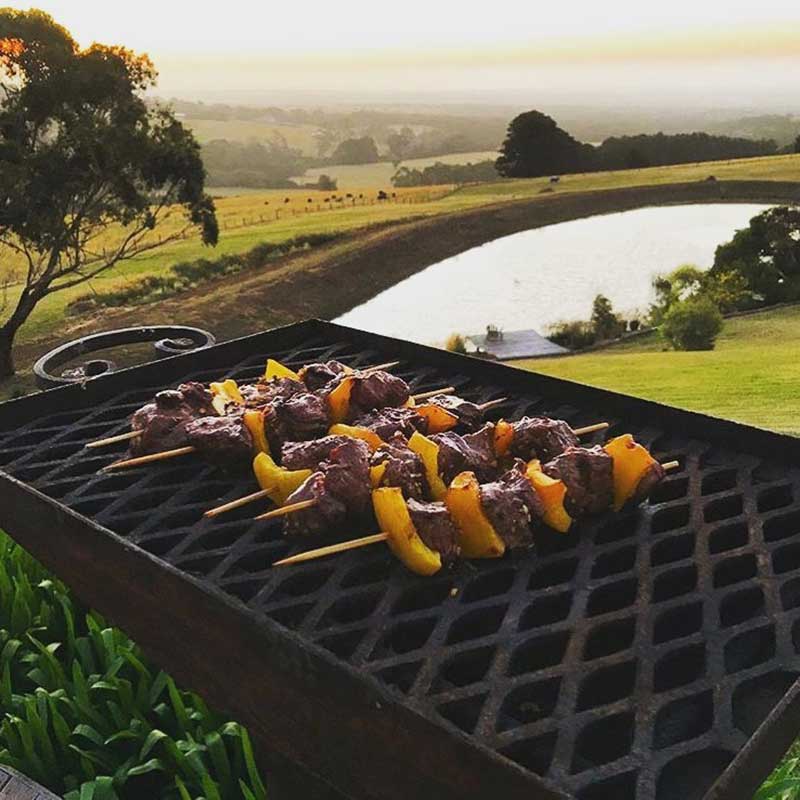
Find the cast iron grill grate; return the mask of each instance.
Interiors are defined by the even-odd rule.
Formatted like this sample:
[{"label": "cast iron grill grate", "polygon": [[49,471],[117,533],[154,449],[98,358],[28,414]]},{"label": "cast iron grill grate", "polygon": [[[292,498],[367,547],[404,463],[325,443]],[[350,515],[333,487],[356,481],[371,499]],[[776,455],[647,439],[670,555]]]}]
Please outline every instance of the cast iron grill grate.
[{"label": "cast iron grill grate", "polygon": [[[566,383],[560,390],[514,392],[494,418],[548,413],[578,426],[607,418],[611,435],[629,430],[661,459],[681,462],[643,508],[586,522],[572,535],[542,534],[537,553],[459,567],[449,574],[423,580],[407,573],[380,547],[286,569],[271,570],[269,564],[290,552],[277,524],[253,523],[254,506],[209,521],[203,511],[252,489],[252,479],[190,458],[119,473],[98,472],[125,449],[84,450],[85,442],[127,430],[129,415],[163,385],[139,385],[131,372],[130,388],[80,410],[55,411],[0,434],[0,468],[185,572],[196,576],[393,689],[411,708],[511,760],[579,800],[701,798],[800,674],[800,474],[747,452],[724,449],[640,414],[620,419],[616,407],[576,402]],[[356,367],[390,359],[395,354],[335,331],[291,349],[255,351],[243,345],[222,369],[190,370],[172,380],[254,379],[269,355],[293,366],[334,357]],[[480,379],[480,366],[459,371],[429,364],[421,358],[406,357],[395,371],[420,391],[447,384],[476,402],[510,394],[507,387]]]}]

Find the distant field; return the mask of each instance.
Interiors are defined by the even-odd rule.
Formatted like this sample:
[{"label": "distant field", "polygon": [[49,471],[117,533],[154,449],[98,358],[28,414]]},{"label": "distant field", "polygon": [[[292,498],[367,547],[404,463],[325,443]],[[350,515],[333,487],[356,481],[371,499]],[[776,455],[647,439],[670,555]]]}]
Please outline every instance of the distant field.
[{"label": "distant field", "polygon": [[[339,189],[350,190],[354,187],[371,187],[387,189],[391,187],[391,178],[396,169],[391,162],[379,162],[374,164],[358,165],[343,165],[318,168],[307,170],[305,175],[292,179],[299,182],[313,182],[323,173],[337,179]],[[474,163],[497,158],[497,151],[479,151],[466,153],[456,153],[421,159],[414,159],[403,161],[400,166],[420,169],[438,162],[449,164],[459,164]]]},{"label": "distant field", "polygon": [[800,361],[797,357],[797,344],[800,339],[800,306],[727,320],[715,350],[707,352],[685,352],[663,351],[663,344],[656,334],[593,353],[556,359],[528,360],[515,364],[532,370],[755,425],[793,434],[800,434]]},{"label": "distant field", "polygon": [[218,120],[190,118],[182,120],[185,125],[193,130],[198,140],[203,143],[216,139],[226,139],[232,141],[246,141],[250,140],[265,141],[270,140],[277,136],[282,136],[290,147],[302,150],[305,155],[314,156],[318,153],[313,133],[318,129],[312,125],[267,124],[253,121],[233,120]]},{"label": "distant field", "polygon": [[[18,341],[23,344],[52,337],[56,331],[63,331],[65,306],[74,297],[92,291],[107,291],[144,276],[160,274],[178,261],[244,251],[263,241],[281,241],[301,233],[353,230],[371,224],[466,210],[497,202],[541,196],[542,203],[564,193],[642,185],[701,180],[710,174],[729,179],[800,180],[800,155],[788,156],[564,177],[551,193],[542,194],[542,189],[550,189],[547,179],[503,181],[457,189],[446,186],[397,191],[396,202],[378,203],[375,199],[375,188],[364,185],[338,191],[340,195],[349,192],[357,196],[341,204],[323,202],[329,194],[306,190],[275,190],[224,197],[217,201],[221,230],[220,244],[214,249],[203,248],[196,236],[170,244],[155,252],[114,269],[84,286],[46,297],[23,328]],[[10,257],[0,252],[0,280],[20,265]],[[164,235],[175,229],[178,221],[167,221],[156,233]],[[11,287],[8,300],[13,300],[18,289]]]}]

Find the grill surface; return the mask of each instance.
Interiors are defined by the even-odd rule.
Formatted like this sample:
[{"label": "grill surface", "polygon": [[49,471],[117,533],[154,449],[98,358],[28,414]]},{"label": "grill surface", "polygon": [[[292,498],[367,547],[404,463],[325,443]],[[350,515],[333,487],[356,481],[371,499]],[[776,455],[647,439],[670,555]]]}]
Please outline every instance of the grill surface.
[{"label": "grill surface", "polygon": [[[702,797],[738,754],[713,796],[746,797],[794,732],[792,689],[800,668],[800,474],[786,462],[800,463],[797,441],[603,392],[313,321],[101,379],[81,390],[75,387],[0,406],[0,469],[169,564],[296,633],[305,648],[316,644],[437,725],[443,737],[461,734],[536,776],[531,783],[586,800],[685,800]],[[290,568],[270,570],[269,563],[290,553],[277,524],[253,523],[254,506],[210,521],[201,516],[209,507],[251,491],[255,483],[247,473],[232,474],[190,458],[114,474],[97,471],[119,457],[124,447],[85,451],[85,442],[127,430],[130,414],[169,381],[257,378],[268,355],[293,366],[334,357],[355,367],[401,357],[397,370],[418,392],[448,384],[470,400],[511,397],[494,418],[549,413],[577,426],[608,419],[612,435],[629,430],[661,460],[679,459],[680,463],[642,509],[585,522],[571,535],[542,534],[536,554],[462,565],[455,572],[429,579],[411,576],[380,546]],[[783,711],[750,738],[788,692]],[[0,524],[10,524],[0,507]]]}]

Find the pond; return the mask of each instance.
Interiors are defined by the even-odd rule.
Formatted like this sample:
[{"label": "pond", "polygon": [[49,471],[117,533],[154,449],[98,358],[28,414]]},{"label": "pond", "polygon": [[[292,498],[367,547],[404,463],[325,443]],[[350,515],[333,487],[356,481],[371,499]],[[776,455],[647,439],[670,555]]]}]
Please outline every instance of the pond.
[{"label": "pond", "polygon": [[712,265],[715,248],[769,205],[750,204],[707,204],[652,207],[567,222],[505,236],[440,262],[403,281],[335,320],[343,324],[422,343],[440,344],[452,333],[473,334],[482,332],[489,323],[507,330],[535,329],[543,333],[553,323],[564,320],[589,318],[594,295],[602,293],[610,298],[616,310],[625,313],[645,311],[653,298],[652,279],[687,262],[706,268]]}]

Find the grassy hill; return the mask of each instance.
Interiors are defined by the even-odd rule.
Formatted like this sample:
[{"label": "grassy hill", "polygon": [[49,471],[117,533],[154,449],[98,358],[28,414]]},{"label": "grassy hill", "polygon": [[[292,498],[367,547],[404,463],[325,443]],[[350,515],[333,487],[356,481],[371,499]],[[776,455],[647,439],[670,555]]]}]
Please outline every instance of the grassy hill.
[{"label": "grassy hill", "polygon": [[[800,155],[568,176],[552,188],[547,179],[513,180],[457,188],[447,186],[400,190],[391,202],[377,202],[374,188],[353,189],[343,203],[325,202],[329,194],[306,190],[295,191],[277,190],[219,198],[217,203],[221,229],[220,244],[214,249],[203,248],[196,236],[178,241],[109,271],[88,285],[45,297],[21,332],[17,343],[26,347],[26,359],[32,346],[37,353],[68,337],[69,328],[64,326],[64,310],[70,300],[89,291],[101,292],[118,289],[131,281],[150,275],[158,275],[179,261],[245,251],[264,241],[279,242],[302,233],[356,231],[375,224],[397,223],[456,212],[468,212],[519,200],[533,201],[547,219],[542,225],[559,221],[558,213],[547,215],[547,210],[574,193],[601,193],[609,189],[640,186],[658,186],[682,181],[699,182],[712,173],[720,179],[800,181]],[[20,288],[14,285],[13,271],[21,266],[10,254],[0,252],[0,284],[10,277],[8,300],[13,301]],[[175,223],[169,221],[155,234],[166,235]],[[147,311],[140,307],[136,312],[142,322],[147,321]],[[660,202],[672,202],[668,192]],[[358,242],[350,242],[350,248],[358,248]],[[603,208],[588,213],[603,213]]]},{"label": "grassy hill", "polygon": [[795,306],[729,319],[714,351],[704,352],[676,352],[663,350],[663,342],[654,334],[588,354],[562,358],[523,361],[516,364],[529,369],[755,425],[793,434],[800,434],[800,361],[797,357],[797,344],[800,339],[800,307]]}]

